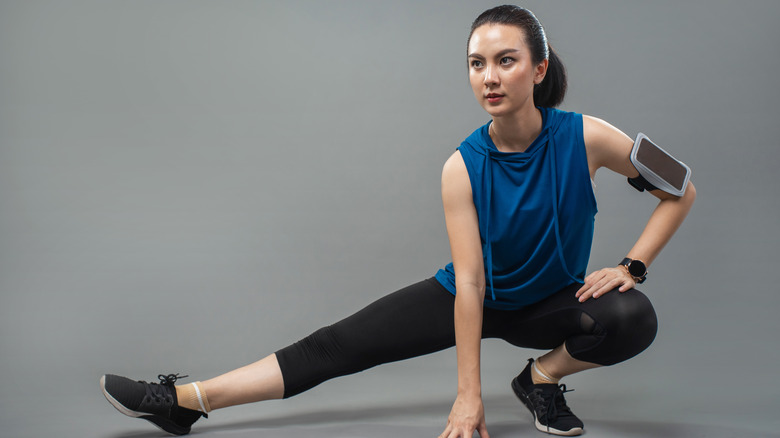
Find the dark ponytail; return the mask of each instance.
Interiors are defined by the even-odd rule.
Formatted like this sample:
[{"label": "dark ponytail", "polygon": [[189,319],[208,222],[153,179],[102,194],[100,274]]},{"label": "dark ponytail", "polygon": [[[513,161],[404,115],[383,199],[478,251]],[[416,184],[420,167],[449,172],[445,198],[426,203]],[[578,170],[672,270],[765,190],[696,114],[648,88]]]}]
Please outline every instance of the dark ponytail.
[{"label": "dark ponytail", "polygon": [[552,47],[548,46],[549,55],[548,58],[548,67],[545,77],[541,83],[535,86],[533,95],[535,105],[543,107],[556,107],[563,101],[567,90],[567,73],[564,65]]},{"label": "dark ponytail", "polygon": [[488,24],[500,24],[518,26],[523,32],[532,57],[532,61],[536,64],[541,63],[544,59],[548,59],[548,67],[544,80],[534,88],[534,102],[536,106],[549,107],[557,107],[564,99],[567,88],[567,76],[565,68],[561,60],[549,44],[544,30],[541,24],[532,12],[524,8],[512,5],[503,5],[488,10],[482,13],[472,24],[469,36],[469,43],[473,33],[478,27]]}]

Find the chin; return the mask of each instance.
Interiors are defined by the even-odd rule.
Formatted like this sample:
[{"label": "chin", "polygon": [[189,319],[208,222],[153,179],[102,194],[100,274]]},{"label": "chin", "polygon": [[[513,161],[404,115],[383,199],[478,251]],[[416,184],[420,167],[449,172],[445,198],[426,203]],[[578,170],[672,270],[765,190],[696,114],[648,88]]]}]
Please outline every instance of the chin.
[{"label": "chin", "polygon": [[504,116],[510,113],[511,113],[511,111],[504,107],[497,107],[486,105],[488,106],[483,106],[483,109],[492,117],[499,117]]}]

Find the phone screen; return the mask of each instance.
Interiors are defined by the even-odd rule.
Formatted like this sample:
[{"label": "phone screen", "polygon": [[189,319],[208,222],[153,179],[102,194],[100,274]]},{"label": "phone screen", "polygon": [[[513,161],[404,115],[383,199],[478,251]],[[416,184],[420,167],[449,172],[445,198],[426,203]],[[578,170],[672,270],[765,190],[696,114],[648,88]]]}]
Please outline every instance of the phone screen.
[{"label": "phone screen", "polygon": [[664,180],[671,184],[678,190],[682,190],[687,171],[679,162],[659,148],[646,138],[642,138],[636,154],[636,159],[645,166]]}]

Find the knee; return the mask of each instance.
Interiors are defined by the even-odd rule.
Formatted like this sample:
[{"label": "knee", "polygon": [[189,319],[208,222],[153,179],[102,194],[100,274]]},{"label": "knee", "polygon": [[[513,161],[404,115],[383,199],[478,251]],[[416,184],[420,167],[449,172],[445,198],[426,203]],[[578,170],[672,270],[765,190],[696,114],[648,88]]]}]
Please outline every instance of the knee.
[{"label": "knee", "polygon": [[648,298],[639,291],[633,289],[624,293],[612,292],[612,298],[599,314],[594,317],[597,328],[603,337],[601,348],[598,348],[604,355],[598,363],[605,365],[610,365],[621,362],[637,355],[649,347],[655,338],[658,327],[657,317],[653,307]]},{"label": "knee", "polygon": [[647,346],[655,337],[658,325],[656,314],[652,305],[648,298],[642,293],[637,290],[633,289],[624,293],[618,293],[611,313],[612,319],[608,322],[612,327],[613,331],[626,336],[635,336],[643,339],[647,339]]},{"label": "knee", "polygon": [[339,324],[335,324],[318,329],[303,341],[307,341],[306,348],[322,365],[339,369],[344,373],[351,373],[359,371],[371,366],[373,356],[370,342],[366,342],[357,334],[349,332],[348,327]]}]

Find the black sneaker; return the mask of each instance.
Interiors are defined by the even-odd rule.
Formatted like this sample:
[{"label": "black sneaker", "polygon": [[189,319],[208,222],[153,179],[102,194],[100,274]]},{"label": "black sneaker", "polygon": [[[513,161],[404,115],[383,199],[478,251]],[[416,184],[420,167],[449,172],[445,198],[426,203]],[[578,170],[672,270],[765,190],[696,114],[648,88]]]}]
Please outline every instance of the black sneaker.
[{"label": "black sneaker", "polygon": [[566,385],[548,384],[533,384],[531,377],[531,367],[534,359],[529,359],[528,365],[511,383],[512,388],[517,396],[533,414],[536,428],[540,431],[554,435],[573,436],[582,434],[584,425],[580,419],[575,416],[567,405],[563,394],[572,390],[566,390]]},{"label": "black sneaker", "polygon": [[190,432],[192,424],[202,416],[207,417],[205,413],[177,406],[177,398],[174,384],[179,377],[177,374],[159,375],[160,383],[148,383],[144,381],[134,381],[124,377],[108,374],[101,377],[100,385],[107,400],[118,410],[127,416],[145,419],[164,431],[174,435],[184,435]]}]

